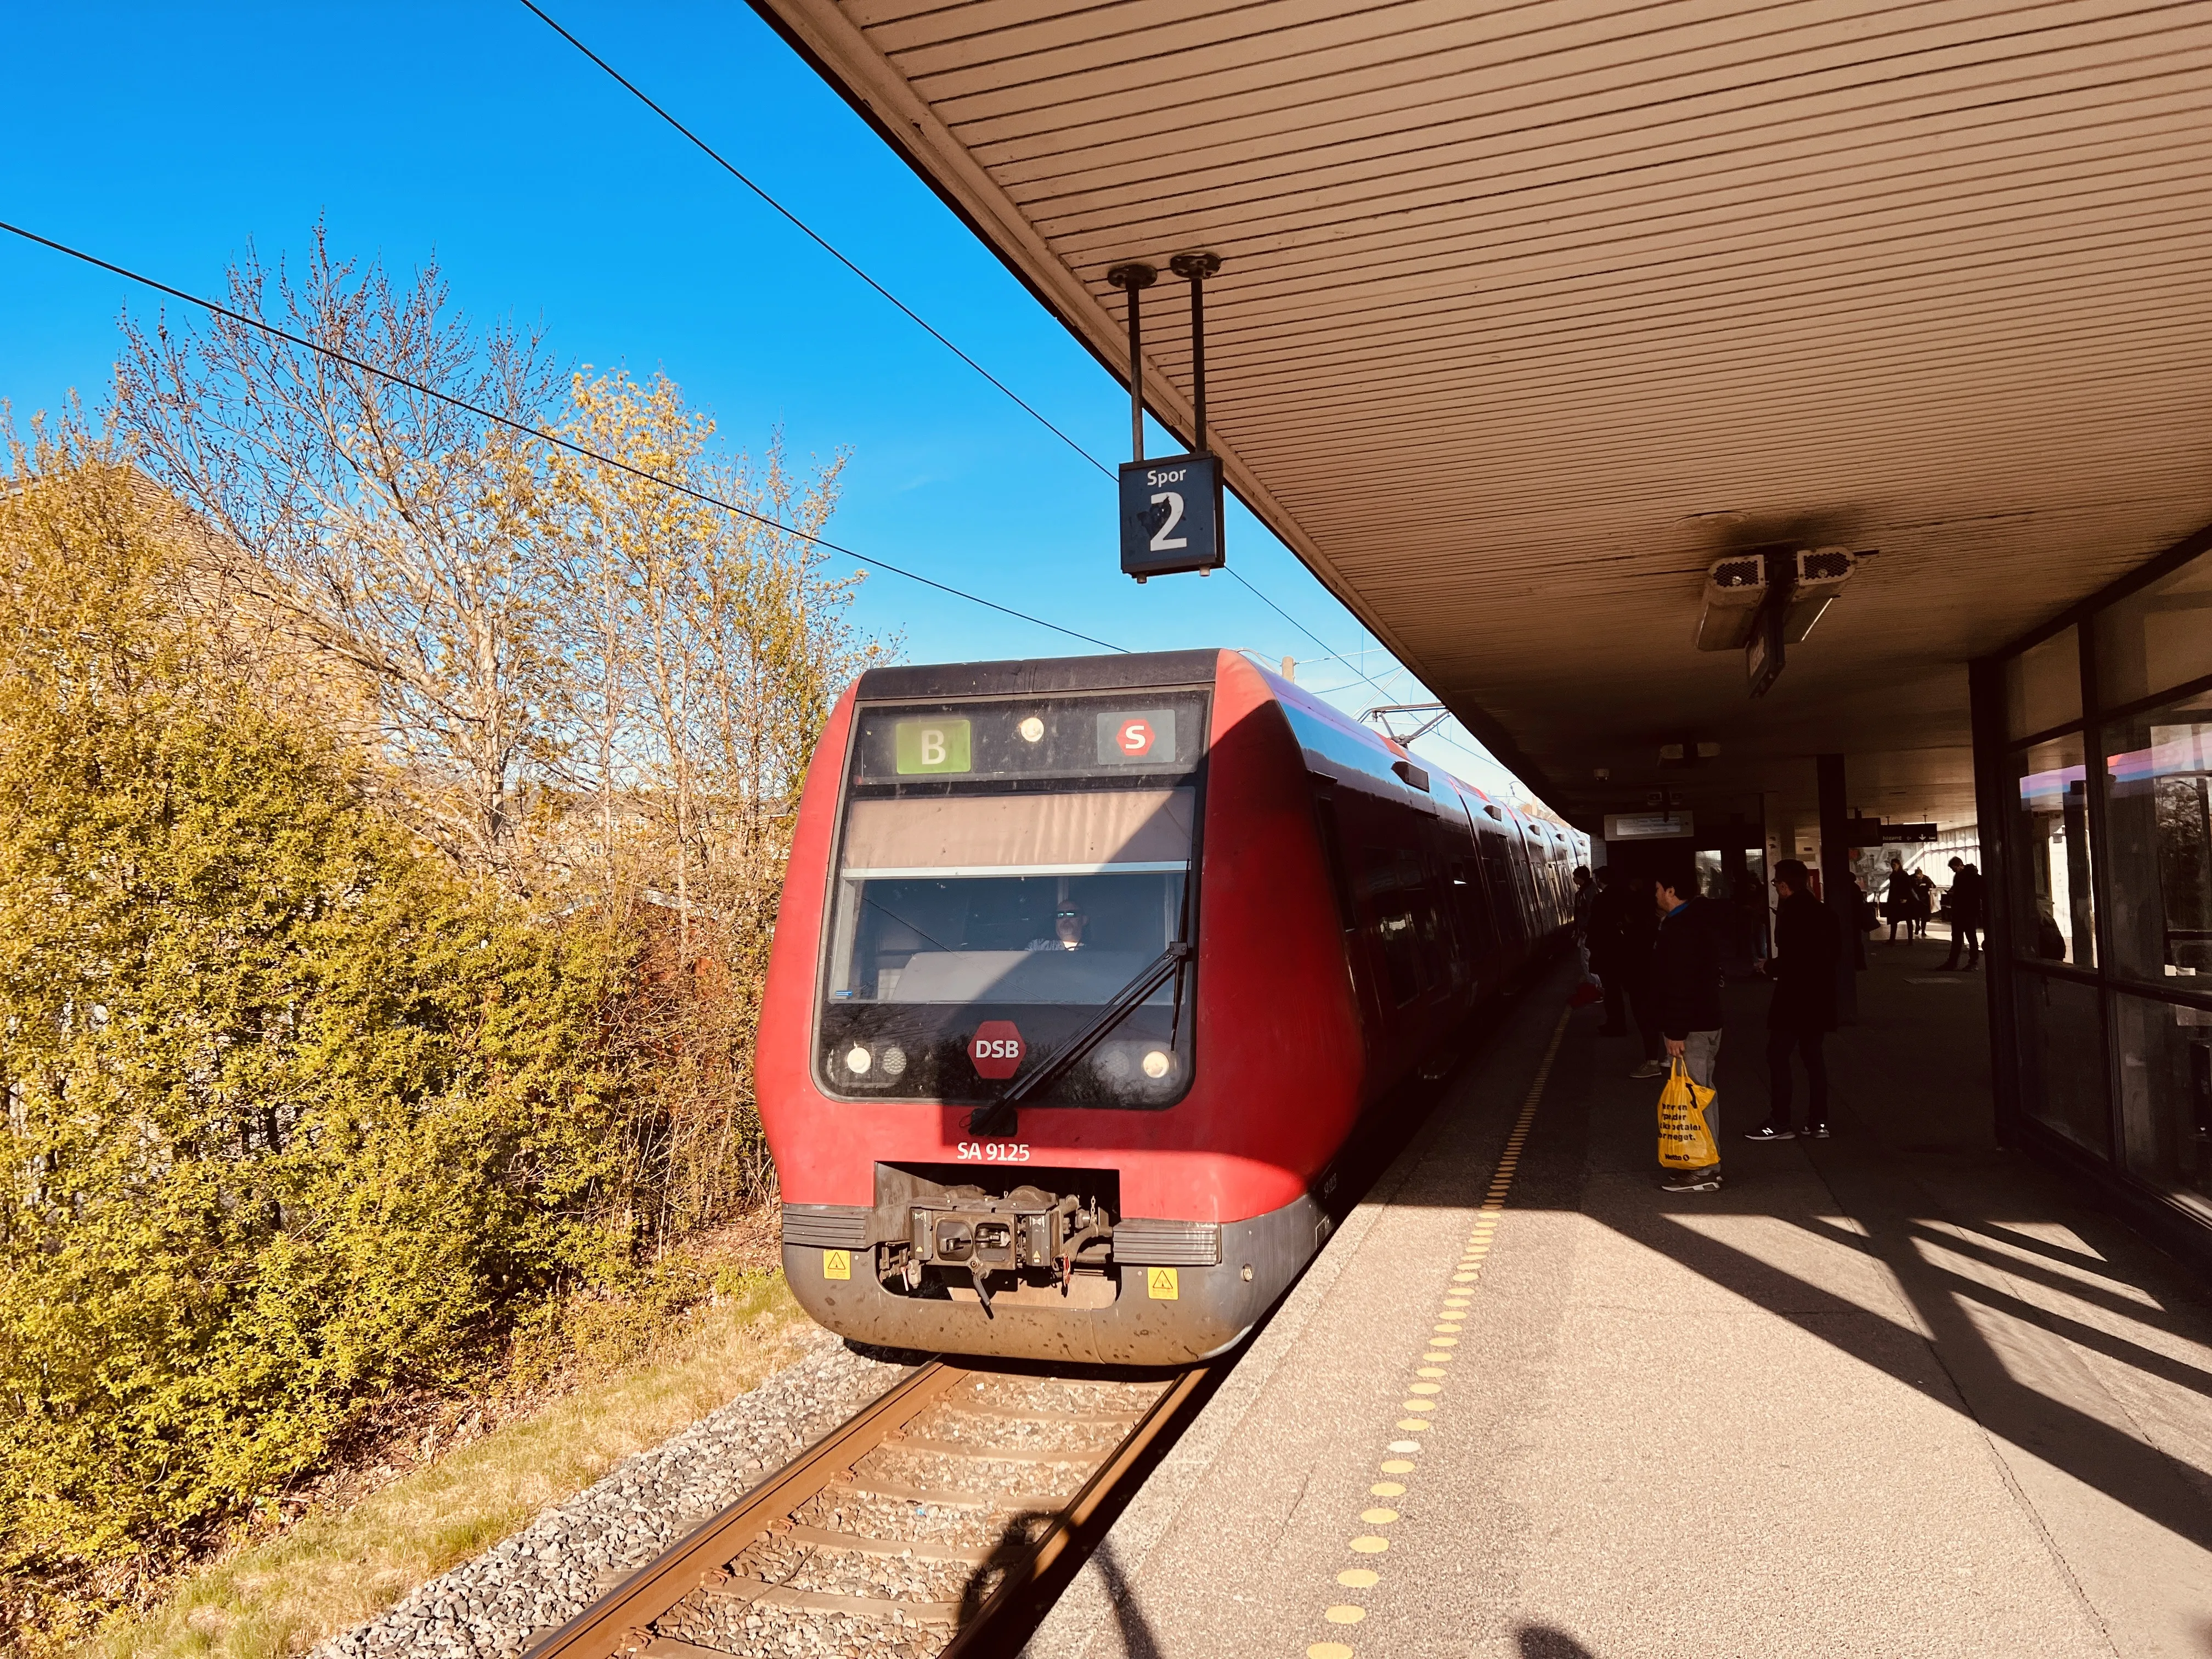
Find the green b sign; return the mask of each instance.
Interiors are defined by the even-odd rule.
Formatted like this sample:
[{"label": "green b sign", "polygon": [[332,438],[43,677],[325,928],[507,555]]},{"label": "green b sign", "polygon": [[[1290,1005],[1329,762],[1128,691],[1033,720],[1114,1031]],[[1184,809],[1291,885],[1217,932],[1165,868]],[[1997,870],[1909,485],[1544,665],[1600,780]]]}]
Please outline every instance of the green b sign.
[{"label": "green b sign", "polygon": [[902,720],[895,727],[896,767],[897,774],[965,773],[971,769],[969,720],[963,718]]}]

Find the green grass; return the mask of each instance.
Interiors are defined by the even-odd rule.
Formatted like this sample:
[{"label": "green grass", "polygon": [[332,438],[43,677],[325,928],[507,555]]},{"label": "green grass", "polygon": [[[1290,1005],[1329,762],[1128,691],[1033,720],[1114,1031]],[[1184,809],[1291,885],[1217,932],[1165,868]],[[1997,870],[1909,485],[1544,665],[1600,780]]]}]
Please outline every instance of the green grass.
[{"label": "green grass", "polygon": [[312,1513],[282,1534],[204,1566],[184,1579],[158,1607],[106,1629],[84,1652],[119,1659],[282,1659],[387,1609],[416,1585],[475,1555],[599,1478],[623,1457],[655,1443],[759,1382],[792,1358],[806,1322],[778,1274],[754,1278],[660,1354],[567,1395],[341,1510]]}]

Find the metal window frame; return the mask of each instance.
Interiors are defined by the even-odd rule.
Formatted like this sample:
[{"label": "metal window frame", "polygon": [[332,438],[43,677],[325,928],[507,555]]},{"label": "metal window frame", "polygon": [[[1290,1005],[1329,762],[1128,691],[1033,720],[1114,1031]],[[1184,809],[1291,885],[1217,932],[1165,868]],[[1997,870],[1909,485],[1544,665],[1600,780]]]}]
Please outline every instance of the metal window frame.
[{"label": "metal window frame", "polygon": [[[2127,1166],[2115,998],[2121,994],[2187,1007],[2212,1008],[2212,988],[2201,992],[2136,979],[2117,970],[2112,944],[2114,862],[2111,849],[2105,783],[2109,726],[2168,703],[2212,690],[2212,674],[2108,706],[2100,699],[2096,621],[2106,611],[2202,557],[2212,556],[2212,525],[2206,525],[2018,638],[1967,664],[1977,811],[1984,825],[1984,958],[1997,1139],[2087,1179],[2155,1239],[2212,1271],[2212,1224]],[[2087,803],[2095,960],[2090,968],[2019,958],[2015,948],[2013,888],[2018,833],[2012,775],[2013,756],[2022,750],[2079,732],[2091,787]],[[2023,1062],[2015,1001],[2021,973],[2083,984],[2096,991],[2110,1155],[2101,1157],[2024,1111],[2021,1071]],[[2010,663],[2069,628],[2077,629],[2081,715],[2042,732],[2015,738],[2008,731],[2006,672]]]}]

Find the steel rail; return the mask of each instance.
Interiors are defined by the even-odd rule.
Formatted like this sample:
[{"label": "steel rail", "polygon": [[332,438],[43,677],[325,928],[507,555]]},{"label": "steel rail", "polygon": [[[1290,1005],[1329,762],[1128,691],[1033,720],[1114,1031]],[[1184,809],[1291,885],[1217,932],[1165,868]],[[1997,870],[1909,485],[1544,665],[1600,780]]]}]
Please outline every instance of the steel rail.
[{"label": "steel rail", "polygon": [[[953,1391],[979,1372],[934,1358],[892,1387],[776,1473],[631,1575],[547,1638],[527,1649],[523,1659],[727,1659],[724,1652],[653,1633],[653,1624],[699,1589],[730,1589],[727,1565],[765,1534],[797,1532],[811,1543],[813,1528],[792,1526],[793,1512],[833,1486],[873,1489],[854,1468],[871,1450],[906,1438],[902,1431],[939,1404],[957,1404]],[[1131,1417],[1129,1431],[1101,1460],[1075,1494],[1055,1510],[1043,1533],[1018,1553],[924,1547],[913,1553],[937,1559],[1007,1563],[1005,1574],[970,1618],[951,1633],[939,1659],[975,1659],[997,1621],[1019,1605],[1084,1537],[1086,1529],[1201,1388],[1215,1368],[1203,1365],[1182,1373],[1142,1412]],[[835,1595],[787,1592],[780,1604],[830,1613],[859,1610]],[[946,1622],[950,1608],[918,1601],[908,1605],[911,1622]],[[932,1492],[934,1499],[982,1504],[969,1494]],[[1032,1413],[986,1407],[982,1416],[1027,1416]],[[1069,1414],[1047,1412],[1033,1420],[1073,1419]],[[1078,1461],[1075,1455],[1054,1454],[1048,1461]],[[838,1547],[869,1550],[868,1544],[840,1543]],[[978,1445],[973,1453],[989,1458],[991,1449]],[[1008,1461],[1030,1461],[1017,1451]]]},{"label": "steel rail", "polygon": [[936,1402],[969,1375],[965,1370],[933,1359],[922,1365],[781,1469],[655,1559],[648,1563],[547,1639],[526,1650],[524,1659],[605,1659],[646,1645],[644,1626],[717,1577],[722,1567],[774,1522],[835,1482],[857,1457],[883,1443],[889,1433]]},{"label": "steel rail", "polygon": [[1086,1526],[1213,1373],[1214,1366],[1200,1365],[1183,1372],[1150,1408],[1070,1502],[1056,1514],[1048,1530],[1014,1564],[970,1620],[940,1652],[937,1659],[973,1659],[997,1620],[1018,1603],[1081,1539]]}]

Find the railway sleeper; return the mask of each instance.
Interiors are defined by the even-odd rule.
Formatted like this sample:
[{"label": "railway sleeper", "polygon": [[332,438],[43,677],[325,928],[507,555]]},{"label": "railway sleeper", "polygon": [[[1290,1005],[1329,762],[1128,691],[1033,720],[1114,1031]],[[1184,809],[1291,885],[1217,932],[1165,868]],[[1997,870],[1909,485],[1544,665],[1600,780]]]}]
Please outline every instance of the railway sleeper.
[{"label": "railway sleeper", "polygon": [[961,1563],[981,1566],[997,1559],[1018,1556],[1025,1547],[1008,1544],[994,1547],[975,1547],[888,1539],[794,1524],[781,1535],[788,1541],[823,1548],[893,1557],[909,1556],[916,1559]]},{"label": "railway sleeper", "polygon": [[942,1408],[957,1413],[1013,1421],[1127,1428],[1139,1420],[1145,1413],[1141,1409],[1084,1412],[1062,1412],[1040,1408],[1009,1407],[991,1402],[963,1399],[955,1395],[944,1400]]},{"label": "railway sleeper", "polygon": [[853,1477],[833,1483],[827,1490],[852,1492],[860,1494],[964,1510],[1012,1512],[1039,1510],[1038,1500],[1033,1497],[1003,1492],[981,1493],[931,1488],[870,1478]]},{"label": "railway sleeper", "polygon": [[1090,1449],[1014,1449],[956,1441],[908,1437],[898,1443],[902,1450],[920,1455],[942,1455],[969,1461],[1091,1468],[1111,1452],[1112,1447]]},{"label": "railway sleeper", "polygon": [[912,1601],[794,1589],[753,1579],[734,1577],[723,1583],[703,1586],[698,1594],[710,1600],[733,1600],[745,1603],[890,1620],[896,1618],[909,1622],[956,1626],[961,1620],[962,1603]]}]

